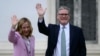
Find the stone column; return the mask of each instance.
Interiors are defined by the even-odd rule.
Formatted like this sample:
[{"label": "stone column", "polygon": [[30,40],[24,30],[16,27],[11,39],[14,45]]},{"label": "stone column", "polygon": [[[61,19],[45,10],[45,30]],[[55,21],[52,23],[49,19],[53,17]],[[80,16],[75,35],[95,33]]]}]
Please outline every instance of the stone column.
[{"label": "stone column", "polygon": [[100,0],[97,0],[97,6],[98,14],[97,25],[97,31],[98,35],[97,33],[98,41],[99,46],[100,44]]},{"label": "stone column", "polygon": [[73,0],[74,2],[74,25],[81,27],[81,0]]}]

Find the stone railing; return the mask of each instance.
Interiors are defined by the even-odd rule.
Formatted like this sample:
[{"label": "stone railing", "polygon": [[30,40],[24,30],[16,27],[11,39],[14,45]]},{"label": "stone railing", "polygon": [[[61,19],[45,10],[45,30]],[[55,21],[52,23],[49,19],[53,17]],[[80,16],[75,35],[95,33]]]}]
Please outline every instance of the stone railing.
[{"label": "stone railing", "polygon": [[[0,45],[0,56],[13,56],[13,47],[11,43],[7,42],[1,42]],[[35,45],[35,56],[45,56],[45,52],[47,43],[46,41],[37,41]],[[94,45],[96,44],[92,45],[88,44],[87,47],[87,56],[100,56],[100,46],[98,45]]]}]

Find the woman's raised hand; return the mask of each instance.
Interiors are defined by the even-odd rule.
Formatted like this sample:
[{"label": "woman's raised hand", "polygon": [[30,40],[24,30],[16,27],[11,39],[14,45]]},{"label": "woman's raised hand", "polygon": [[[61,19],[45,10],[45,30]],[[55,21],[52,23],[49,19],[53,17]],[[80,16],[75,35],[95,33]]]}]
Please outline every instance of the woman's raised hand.
[{"label": "woman's raised hand", "polygon": [[11,18],[12,26],[14,29],[16,25],[17,25],[18,21],[16,14],[15,16],[14,14]]}]

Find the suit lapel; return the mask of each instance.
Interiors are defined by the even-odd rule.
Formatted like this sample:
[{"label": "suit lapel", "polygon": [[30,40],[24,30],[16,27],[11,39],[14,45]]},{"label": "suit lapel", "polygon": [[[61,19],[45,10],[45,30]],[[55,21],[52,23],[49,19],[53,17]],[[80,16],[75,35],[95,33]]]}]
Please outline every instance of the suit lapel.
[{"label": "suit lapel", "polygon": [[70,53],[68,54],[71,54],[73,45],[74,41],[73,43],[74,39],[74,29],[72,25],[70,25]]},{"label": "suit lapel", "polygon": [[73,35],[74,35],[73,30],[73,28],[70,24],[70,47],[72,45]]},{"label": "suit lapel", "polygon": [[35,40],[33,36],[32,36],[28,39],[30,40],[30,43],[31,53],[32,51],[35,47]]},{"label": "suit lapel", "polygon": [[22,48],[26,49],[24,40],[21,35],[17,32],[16,33],[19,37],[20,42],[19,40],[20,44],[21,42]]},{"label": "suit lapel", "polygon": [[55,46],[57,45],[58,37],[59,32],[60,28],[60,26],[58,24],[57,27],[55,29],[55,39],[56,43],[55,41],[56,45]]},{"label": "suit lapel", "polygon": [[30,42],[30,46],[31,50],[31,52],[34,47],[34,41],[33,37],[31,37],[29,38]]}]

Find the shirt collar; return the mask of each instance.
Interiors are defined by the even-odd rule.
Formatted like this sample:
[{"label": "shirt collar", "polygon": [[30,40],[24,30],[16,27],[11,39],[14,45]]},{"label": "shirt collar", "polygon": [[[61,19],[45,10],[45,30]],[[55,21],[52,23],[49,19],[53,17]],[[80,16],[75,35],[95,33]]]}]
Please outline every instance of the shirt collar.
[{"label": "shirt collar", "polygon": [[[65,25],[65,28],[68,28],[69,27],[69,23]],[[60,28],[63,28],[63,25],[60,24]]]},{"label": "shirt collar", "polygon": [[24,36],[23,38],[26,40],[29,40],[30,38],[29,36],[28,38]]}]

